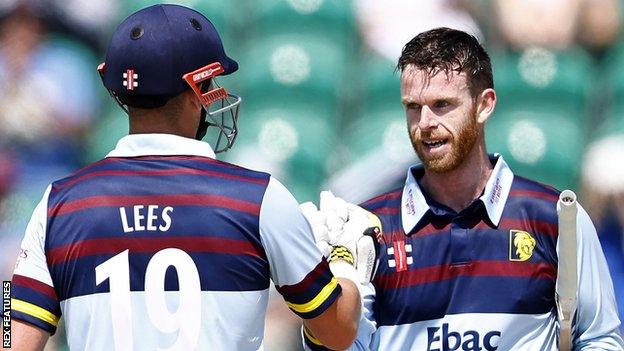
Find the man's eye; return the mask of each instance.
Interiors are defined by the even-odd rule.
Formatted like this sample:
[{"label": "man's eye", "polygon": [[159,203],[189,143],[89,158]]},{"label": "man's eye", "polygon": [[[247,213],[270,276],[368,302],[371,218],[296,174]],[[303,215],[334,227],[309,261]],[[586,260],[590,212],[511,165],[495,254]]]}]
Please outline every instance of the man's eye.
[{"label": "man's eye", "polygon": [[446,107],[450,105],[448,101],[445,100],[435,101],[434,107],[438,108],[442,108]]},{"label": "man's eye", "polygon": [[419,104],[415,103],[408,103],[406,106],[407,109],[420,109],[421,106]]}]

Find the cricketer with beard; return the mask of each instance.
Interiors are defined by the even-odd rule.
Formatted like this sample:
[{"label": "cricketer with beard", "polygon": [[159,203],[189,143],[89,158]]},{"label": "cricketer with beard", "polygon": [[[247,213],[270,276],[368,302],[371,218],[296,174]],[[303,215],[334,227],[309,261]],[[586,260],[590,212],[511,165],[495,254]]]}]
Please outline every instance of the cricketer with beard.
[{"label": "cricketer with beard", "polygon": [[[401,75],[401,99],[405,108],[410,139],[422,163],[408,169],[404,187],[371,199],[360,206],[381,218],[383,230],[378,270],[371,284],[362,287],[364,308],[357,339],[349,350],[423,350],[432,351],[465,350],[558,350],[558,327],[555,295],[558,229],[556,205],[560,192],[549,186],[515,175],[500,155],[487,153],[483,128],[493,113],[497,100],[488,54],[473,36],[457,30],[438,28],[418,35],[405,46],[397,65]],[[612,282],[594,227],[586,211],[579,207],[578,221],[578,307],[573,326],[573,350],[622,350],[624,345],[618,330],[620,323],[616,310]],[[325,350],[314,338],[306,336],[304,342],[308,349]],[[346,232],[341,235],[362,235]]]}]

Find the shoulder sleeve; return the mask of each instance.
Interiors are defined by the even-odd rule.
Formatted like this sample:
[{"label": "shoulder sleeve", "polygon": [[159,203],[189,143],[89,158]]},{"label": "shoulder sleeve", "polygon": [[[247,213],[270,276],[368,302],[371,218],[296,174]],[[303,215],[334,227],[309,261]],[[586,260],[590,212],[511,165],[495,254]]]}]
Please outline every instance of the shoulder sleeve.
[{"label": "shoulder sleeve", "polygon": [[271,277],[278,291],[284,298],[289,308],[302,318],[314,318],[326,310],[335,300],[339,296],[341,289],[336,279],[332,274],[326,261],[314,243],[313,235],[310,226],[299,209],[297,202],[287,189],[276,179],[271,177],[261,205],[259,223],[261,240],[269,261],[271,272]]},{"label": "shoulder sleeve", "polygon": [[59,302],[52,281],[45,254],[45,249],[47,218],[47,204],[51,187],[48,187],[40,203],[36,206],[26,230],[21,246],[21,251],[17,260],[12,279],[11,306],[12,318],[23,321],[43,329],[54,335],[61,314]]},{"label": "shoulder sleeve", "polygon": [[577,219],[578,273],[578,285],[579,283],[577,310],[573,325],[575,350],[624,350],[624,343],[618,331],[620,323],[617,312],[613,286],[608,267],[597,236],[596,230],[587,212],[580,205]]}]

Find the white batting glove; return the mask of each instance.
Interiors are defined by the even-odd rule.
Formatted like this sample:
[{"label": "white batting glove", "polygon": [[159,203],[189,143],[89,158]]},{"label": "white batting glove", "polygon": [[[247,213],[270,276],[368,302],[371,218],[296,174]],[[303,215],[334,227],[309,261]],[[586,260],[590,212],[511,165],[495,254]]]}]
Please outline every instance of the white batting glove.
[{"label": "white batting glove", "polygon": [[[357,251],[356,242],[357,238],[344,235],[344,227],[349,218],[349,211],[347,202],[340,198],[335,196],[329,191],[322,191],[320,194],[320,204],[319,209],[326,216],[327,222],[329,240],[328,243],[334,247],[340,246],[344,247],[353,255],[355,255]],[[354,265],[354,262],[349,262]]]},{"label": "white batting glove", "polygon": [[349,279],[355,283],[359,283],[359,277],[356,268],[356,263],[355,259],[357,250],[356,243],[352,238],[343,235],[343,228],[348,219],[348,208],[347,204],[343,199],[336,197],[329,191],[322,191],[320,194],[320,202],[319,207],[321,212],[325,215],[328,232],[328,242],[332,249],[328,256],[329,266],[334,276]]},{"label": "white batting glove", "polygon": [[311,202],[305,202],[299,206],[301,211],[311,227],[316,245],[325,257],[329,258],[333,248],[329,243],[329,230],[327,224],[327,219],[326,214],[318,210],[315,204]]},{"label": "white batting glove", "polygon": [[[334,196],[330,191],[322,191],[320,197],[320,214],[310,215],[311,220],[321,221],[324,213],[326,226],[317,225],[319,234],[315,234],[328,244],[332,249],[328,257],[332,271],[334,275],[350,279],[357,283],[366,284],[370,282],[376,270],[378,263],[378,243],[381,236],[381,223],[377,216],[355,205],[346,202],[342,199]],[[317,246],[327,248],[326,244],[317,242]],[[325,236],[324,229],[328,230]]]}]

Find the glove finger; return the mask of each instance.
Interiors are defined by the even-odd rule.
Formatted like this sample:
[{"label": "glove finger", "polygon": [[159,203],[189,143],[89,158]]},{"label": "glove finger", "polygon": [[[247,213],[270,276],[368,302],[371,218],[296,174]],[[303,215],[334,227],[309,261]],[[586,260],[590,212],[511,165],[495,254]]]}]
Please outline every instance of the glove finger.
[{"label": "glove finger", "polygon": [[348,212],[349,218],[349,219],[353,219],[364,223],[369,221],[369,212],[358,206],[350,203],[346,204]]},{"label": "glove finger", "polygon": [[328,242],[332,245],[343,245],[341,241],[343,231],[341,227],[340,229],[333,229],[335,230],[328,229],[327,234],[328,238]]},{"label": "glove finger", "polygon": [[321,203],[320,205],[321,211],[327,215],[327,223],[330,234],[338,235],[348,218],[348,209],[345,201],[344,200],[334,196],[330,191],[323,191],[321,194]]},{"label": "glove finger", "polygon": [[329,191],[323,191],[320,195],[321,198],[320,203],[320,211],[325,214],[328,228],[331,237],[333,232],[334,236],[343,229],[342,228],[344,221],[339,215],[337,211],[336,203],[336,199],[333,194]]},{"label": "glove finger", "polygon": [[334,197],[334,203],[333,205],[337,215],[340,218],[344,221],[347,221],[349,217],[348,203],[344,200],[343,199],[338,197]]},{"label": "glove finger", "polygon": [[321,217],[321,213],[312,202],[305,202],[307,203],[299,204],[299,208],[301,212],[313,228],[317,224],[321,223],[325,219]]},{"label": "glove finger", "polygon": [[318,210],[304,209],[301,211],[304,216],[310,225],[315,229],[314,227],[318,225],[326,225],[326,215]]},{"label": "glove finger", "polygon": [[345,223],[345,220],[340,217],[336,212],[336,211],[331,210],[333,211],[328,211],[323,213],[326,217],[326,224],[330,232],[336,234],[340,232],[342,232],[343,227]]},{"label": "glove finger", "polygon": [[326,214],[318,210],[315,205],[311,202],[306,202],[299,206],[302,213],[310,225],[316,242],[318,242],[322,240],[327,241],[329,240]]},{"label": "glove finger", "polygon": [[347,202],[340,198],[333,195],[332,191],[322,191],[320,195],[320,211],[327,212],[335,212],[337,216],[346,221],[348,218],[348,211]]},{"label": "glove finger", "polygon": [[334,198],[335,198],[332,192],[330,191],[321,191],[320,196],[319,209],[324,212],[333,209],[334,202]]},{"label": "glove finger", "polygon": [[316,243],[317,246],[324,257],[329,258],[332,250],[333,248],[327,241],[321,240]]},{"label": "glove finger", "polygon": [[329,231],[327,223],[327,219],[325,214],[319,211],[313,215],[313,219],[310,222],[310,224],[313,229],[314,237],[317,242],[321,240],[329,241]]},{"label": "glove finger", "polygon": [[355,219],[359,223],[365,224],[364,229],[375,227],[379,228],[380,233],[382,230],[382,225],[381,221],[379,217],[373,213],[366,210],[356,205],[350,203],[346,205],[349,207],[349,213],[350,219]]}]

